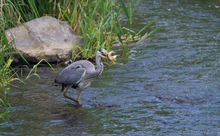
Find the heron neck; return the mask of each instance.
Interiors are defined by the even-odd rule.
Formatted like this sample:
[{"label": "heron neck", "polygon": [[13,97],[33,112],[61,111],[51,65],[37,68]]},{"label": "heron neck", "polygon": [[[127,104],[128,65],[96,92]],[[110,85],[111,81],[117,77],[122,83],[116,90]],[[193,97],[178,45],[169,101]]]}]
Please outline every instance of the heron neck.
[{"label": "heron neck", "polygon": [[101,58],[97,53],[96,55],[96,68],[97,76],[99,76],[102,72],[104,68],[104,66],[102,62]]}]

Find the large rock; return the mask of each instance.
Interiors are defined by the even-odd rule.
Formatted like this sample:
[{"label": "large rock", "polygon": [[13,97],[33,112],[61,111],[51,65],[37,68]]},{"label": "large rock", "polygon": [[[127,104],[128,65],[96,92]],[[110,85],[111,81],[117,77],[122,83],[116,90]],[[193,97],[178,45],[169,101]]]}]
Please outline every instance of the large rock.
[{"label": "large rock", "polygon": [[66,22],[61,21],[49,16],[43,16],[45,17],[38,18],[14,28],[7,30],[6,33],[7,38],[12,44],[16,49],[15,55],[15,61],[20,62],[21,62],[21,58],[19,54],[19,51],[22,55],[28,62],[35,63],[39,62],[42,58],[50,62],[64,61],[69,59],[71,56],[71,51],[73,47],[74,46],[82,44],[82,38],[75,33],[71,28],[69,24]]}]

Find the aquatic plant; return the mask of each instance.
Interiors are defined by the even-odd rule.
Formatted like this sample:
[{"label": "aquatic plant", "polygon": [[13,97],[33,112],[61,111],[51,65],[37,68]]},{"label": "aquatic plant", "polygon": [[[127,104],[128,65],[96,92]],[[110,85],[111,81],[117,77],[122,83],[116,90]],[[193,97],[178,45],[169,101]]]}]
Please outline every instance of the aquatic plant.
[{"label": "aquatic plant", "polygon": [[[10,49],[8,45],[7,44],[5,37],[2,34],[1,36],[0,34],[1,38],[0,40],[2,44],[0,46],[0,109],[5,109],[4,111],[0,111],[0,119],[4,117],[9,111],[7,107],[9,107],[9,105],[5,100],[5,94],[7,94],[7,90],[11,89],[9,87],[10,82],[15,81],[13,80],[18,80],[20,79],[16,77],[16,72],[15,74],[14,69],[11,68],[11,64],[13,60],[12,59],[9,55],[9,58],[7,59],[5,59],[5,55],[7,55],[10,51]],[[0,30],[2,31],[1,28]]]}]

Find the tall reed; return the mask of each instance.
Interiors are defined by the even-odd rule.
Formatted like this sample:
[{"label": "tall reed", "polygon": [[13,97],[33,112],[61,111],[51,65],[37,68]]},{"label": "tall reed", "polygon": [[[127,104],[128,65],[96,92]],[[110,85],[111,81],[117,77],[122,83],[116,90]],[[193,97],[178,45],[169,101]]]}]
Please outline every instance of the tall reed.
[{"label": "tall reed", "polygon": [[[7,90],[9,90],[9,86],[10,82],[14,81],[15,80],[19,80],[19,78],[17,78],[16,73],[11,67],[11,64],[13,60],[11,56],[10,57],[11,48],[9,46],[5,36],[3,34],[2,36],[4,30],[1,27],[0,29],[1,33],[0,34],[0,43],[3,43],[0,46],[0,109],[5,109],[5,111],[0,110],[0,119],[4,117],[7,113],[9,113],[8,107],[9,105],[5,100],[5,94],[7,94]],[[7,55],[8,53],[8,59],[5,59],[5,55]]]}]

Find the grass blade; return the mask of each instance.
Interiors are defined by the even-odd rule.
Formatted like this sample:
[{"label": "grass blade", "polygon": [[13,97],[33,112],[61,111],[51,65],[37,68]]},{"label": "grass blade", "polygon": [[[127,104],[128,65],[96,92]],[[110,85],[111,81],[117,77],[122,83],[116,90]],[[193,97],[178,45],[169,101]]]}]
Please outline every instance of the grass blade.
[{"label": "grass blade", "polygon": [[145,34],[146,35],[142,36],[140,40],[138,41],[140,42],[146,39],[153,34],[162,28],[163,27],[158,27],[156,28],[150,32]]},{"label": "grass blade", "polygon": [[147,24],[137,33],[134,35],[136,36],[140,35],[142,33],[151,26],[155,24],[155,21],[152,21]]},{"label": "grass blade", "polygon": [[130,18],[127,8],[123,0],[120,0],[120,4],[127,18]]}]

